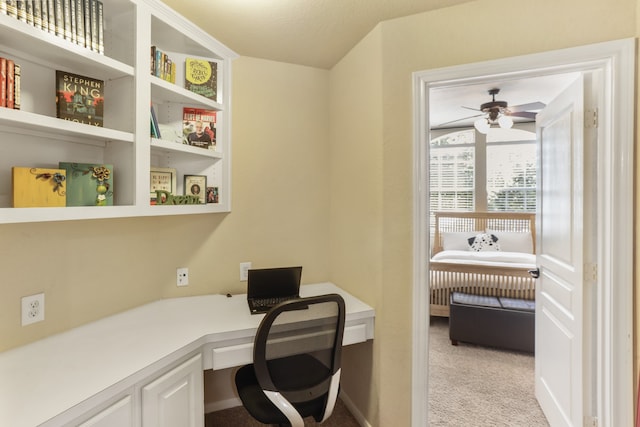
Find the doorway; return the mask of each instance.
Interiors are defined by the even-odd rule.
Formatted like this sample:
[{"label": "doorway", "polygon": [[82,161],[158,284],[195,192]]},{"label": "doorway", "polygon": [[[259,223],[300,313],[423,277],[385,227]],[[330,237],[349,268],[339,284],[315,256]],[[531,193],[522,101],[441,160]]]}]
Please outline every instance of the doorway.
[{"label": "doorway", "polygon": [[598,419],[599,426],[631,425],[633,416],[632,313],[632,237],[628,230],[632,230],[633,171],[634,73],[635,41],[630,39],[525,56],[414,73],[414,236],[414,310],[412,410],[412,426],[426,426],[428,421],[428,334],[429,316],[428,261],[429,257],[428,186],[429,115],[429,91],[434,88],[508,78],[527,78],[571,72],[597,72],[603,75],[602,100],[598,109],[598,139],[601,143],[597,146],[597,228],[590,233],[596,233],[599,246],[596,256],[597,261],[596,286],[590,330],[594,350],[585,355],[593,369],[585,374],[595,385],[584,405],[584,415]]}]

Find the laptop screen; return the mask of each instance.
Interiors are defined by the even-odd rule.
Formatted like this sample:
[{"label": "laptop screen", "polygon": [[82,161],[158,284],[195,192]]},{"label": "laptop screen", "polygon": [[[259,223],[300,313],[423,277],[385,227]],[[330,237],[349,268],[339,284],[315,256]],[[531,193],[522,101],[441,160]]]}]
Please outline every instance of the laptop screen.
[{"label": "laptop screen", "polygon": [[286,267],[259,269],[252,269],[248,270],[248,283],[247,296],[249,299],[254,298],[266,298],[290,296],[298,296],[300,284],[302,267],[298,266],[295,267]]}]

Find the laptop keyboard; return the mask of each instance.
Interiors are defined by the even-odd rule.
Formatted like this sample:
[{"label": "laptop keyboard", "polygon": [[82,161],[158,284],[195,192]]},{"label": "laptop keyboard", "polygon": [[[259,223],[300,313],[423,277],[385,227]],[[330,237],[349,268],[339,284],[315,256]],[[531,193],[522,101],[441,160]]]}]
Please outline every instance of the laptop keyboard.
[{"label": "laptop keyboard", "polygon": [[263,307],[268,306],[273,306],[281,302],[289,300],[294,298],[295,297],[288,296],[286,297],[279,297],[261,298],[257,298],[253,299],[253,302],[255,306]]}]

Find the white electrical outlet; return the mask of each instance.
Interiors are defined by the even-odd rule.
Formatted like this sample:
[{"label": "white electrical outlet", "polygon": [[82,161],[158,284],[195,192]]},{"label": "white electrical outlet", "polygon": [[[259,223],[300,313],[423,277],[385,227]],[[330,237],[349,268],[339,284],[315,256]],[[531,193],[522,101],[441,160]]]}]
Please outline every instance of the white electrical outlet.
[{"label": "white electrical outlet", "polygon": [[240,281],[247,281],[248,279],[248,270],[252,268],[252,263],[250,262],[242,262],[244,263],[240,263]]},{"label": "white electrical outlet", "polygon": [[22,316],[22,326],[23,326],[42,321],[45,319],[45,298],[44,293],[27,296],[22,298],[22,308],[21,312]]},{"label": "white electrical outlet", "polygon": [[177,271],[177,286],[187,286],[189,283],[189,277],[188,268],[178,268]]}]

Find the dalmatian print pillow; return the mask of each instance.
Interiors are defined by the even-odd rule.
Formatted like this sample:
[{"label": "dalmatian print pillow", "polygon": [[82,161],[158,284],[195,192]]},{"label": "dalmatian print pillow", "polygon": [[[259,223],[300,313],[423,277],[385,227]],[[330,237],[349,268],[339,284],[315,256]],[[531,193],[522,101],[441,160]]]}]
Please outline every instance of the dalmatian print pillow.
[{"label": "dalmatian print pillow", "polygon": [[498,238],[496,235],[487,233],[482,233],[468,239],[469,246],[470,250],[478,252],[483,251],[500,251],[500,246],[498,242]]}]

